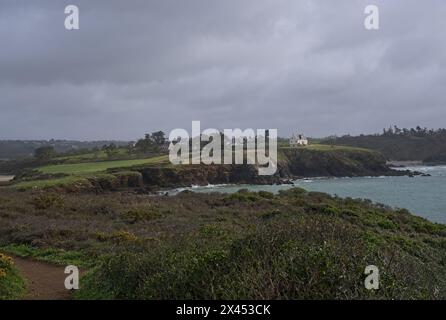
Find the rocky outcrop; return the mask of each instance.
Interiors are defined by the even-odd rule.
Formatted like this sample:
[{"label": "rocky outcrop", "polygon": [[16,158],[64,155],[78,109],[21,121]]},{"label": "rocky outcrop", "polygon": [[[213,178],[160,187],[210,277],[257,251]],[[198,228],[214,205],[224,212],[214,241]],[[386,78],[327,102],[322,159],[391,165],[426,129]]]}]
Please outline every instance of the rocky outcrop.
[{"label": "rocky outcrop", "polygon": [[339,177],[366,176],[404,175],[408,172],[394,170],[387,166],[385,158],[380,153],[372,151],[357,149],[343,149],[323,150],[324,151],[302,148],[297,149],[283,149],[284,161],[281,162],[282,171],[281,174],[302,177],[328,176]]},{"label": "rocky outcrop", "polygon": [[183,187],[194,185],[223,184],[269,184],[282,182],[279,175],[269,176],[259,176],[257,168],[251,165],[189,165],[191,166],[165,167],[150,167],[137,169],[142,174],[144,185],[148,186],[164,188]]},{"label": "rocky outcrop", "polygon": [[[121,174],[118,185],[132,187],[154,189],[162,189],[182,187],[187,187],[193,185],[224,184],[271,184],[282,183],[288,179],[301,177],[330,176],[338,177],[347,176],[370,176],[393,175],[408,175],[410,172],[394,170],[387,166],[385,158],[379,152],[357,149],[337,149],[320,151],[312,149],[302,148],[298,149],[287,149],[281,150],[282,154],[278,166],[277,174],[270,176],[258,176],[258,167],[251,165],[191,165],[148,167],[134,167],[132,171],[141,175],[139,179],[134,178],[129,180],[126,176]],[[107,187],[105,183],[100,183],[101,188]],[[110,170],[110,174],[117,174]]]}]

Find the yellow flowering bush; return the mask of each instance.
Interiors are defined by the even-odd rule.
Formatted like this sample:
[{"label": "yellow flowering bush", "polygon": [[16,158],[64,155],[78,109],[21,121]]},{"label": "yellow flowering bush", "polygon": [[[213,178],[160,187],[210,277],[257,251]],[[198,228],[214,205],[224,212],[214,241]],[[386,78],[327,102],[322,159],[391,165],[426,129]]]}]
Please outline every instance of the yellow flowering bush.
[{"label": "yellow flowering bush", "polygon": [[11,299],[17,299],[23,295],[25,289],[25,285],[23,280],[20,276],[18,272],[14,267],[14,263],[12,258],[6,255],[0,253],[0,300]]},{"label": "yellow flowering bush", "polygon": [[10,257],[0,253],[0,278],[6,277],[8,271],[13,265],[13,261]]},{"label": "yellow flowering bush", "polygon": [[0,266],[11,266],[13,265],[13,261],[12,258],[1,253],[0,254]]}]

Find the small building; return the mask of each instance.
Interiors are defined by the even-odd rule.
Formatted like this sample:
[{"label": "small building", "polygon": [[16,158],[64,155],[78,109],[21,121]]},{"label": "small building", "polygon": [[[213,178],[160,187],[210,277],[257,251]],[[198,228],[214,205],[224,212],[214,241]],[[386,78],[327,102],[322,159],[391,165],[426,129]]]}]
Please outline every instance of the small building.
[{"label": "small building", "polygon": [[300,146],[307,146],[308,144],[308,139],[302,134],[294,134],[290,139],[290,147],[292,148],[296,148]]}]

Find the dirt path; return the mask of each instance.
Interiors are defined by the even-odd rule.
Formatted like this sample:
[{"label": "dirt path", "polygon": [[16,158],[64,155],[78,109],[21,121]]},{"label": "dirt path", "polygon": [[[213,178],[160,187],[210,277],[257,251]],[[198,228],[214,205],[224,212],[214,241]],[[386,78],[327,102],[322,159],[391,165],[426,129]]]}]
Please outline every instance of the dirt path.
[{"label": "dirt path", "polygon": [[67,300],[72,299],[72,293],[68,290],[65,289],[64,282],[66,276],[64,272],[65,268],[61,266],[54,265],[39,261],[21,258],[13,255],[7,254],[13,258],[15,265],[20,272],[22,276],[26,281],[27,289],[27,293],[24,298],[26,300]]}]

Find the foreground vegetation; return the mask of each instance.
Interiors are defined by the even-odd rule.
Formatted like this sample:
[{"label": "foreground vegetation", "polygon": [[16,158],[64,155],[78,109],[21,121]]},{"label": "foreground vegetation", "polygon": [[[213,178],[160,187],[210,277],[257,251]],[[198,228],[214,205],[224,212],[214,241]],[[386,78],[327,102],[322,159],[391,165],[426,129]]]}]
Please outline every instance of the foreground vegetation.
[{"label": "foreground vegetation", "polygon": [[[50,261],[71,262],[86,266],[89,271],[82,281],[78,298],[123,299],[394,299],[446,299],[446,227],[409,214],[406,210],[396,210],[364,200],[344,199],[300,189],[291,189],[276,195],[266,192],[241,191],[231,195],[182,193],[174,197],[152,196],[123,192],[98,194],[59,195],[46,192],[19,192],[4,190],[0,195],[0,246],[9,251]],[[380,270],[380,290],[370,292],[364,288],[364,270],[367,265],[377,265]]]},{"label": "foreground vegetation", "polygon": [[0,253],[0,300],[18,299],[24,294],[25,284],[23,280],[18,273],[14,266],[13,259],[5,255]]}]

